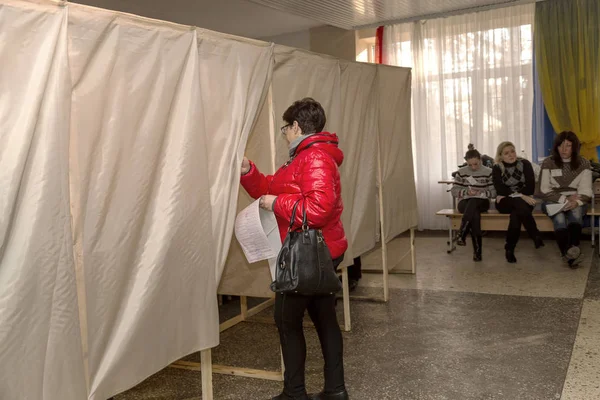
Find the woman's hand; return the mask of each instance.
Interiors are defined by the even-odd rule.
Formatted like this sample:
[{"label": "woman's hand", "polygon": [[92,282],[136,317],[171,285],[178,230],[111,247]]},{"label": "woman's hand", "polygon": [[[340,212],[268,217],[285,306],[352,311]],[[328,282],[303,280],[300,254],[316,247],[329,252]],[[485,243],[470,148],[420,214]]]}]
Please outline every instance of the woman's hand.
[{"label": "woman's hand", "polygon": [[576,194],[569,196],[567,199],[567,201],[573,201],[578,202],[576,201],[581,200],[581,196],[577,194]]},{"label": "woman's hand", "polygon": [[469,188],[467,194],[470,196],[479,196],[481,192],[479,190],[471,188]]},{"label": "woman's hand", "polygon": [[496,203],[498,203],[503,199],[506,197],[504,196],[498,195],[496,198]]},{"label": "woman's hand", "polygon": [[271,195],[263,195],[262,197],[261,195],[259,202],[259,206],[263,209],[269,211],[273,211],[273,204],[277,196]]},{"label": "woman's hand", "polygon": [[524,196],[523,194],[522,199],[531,206],[535,206],[536,204],[536,200],[532,197],[525,195]]},{"label": "woman's hand", "polygon": [[243,175],[249,172],[250,168],[251,168],[250,163],[247,157],[244,157],[241,166],[241,174]]}]

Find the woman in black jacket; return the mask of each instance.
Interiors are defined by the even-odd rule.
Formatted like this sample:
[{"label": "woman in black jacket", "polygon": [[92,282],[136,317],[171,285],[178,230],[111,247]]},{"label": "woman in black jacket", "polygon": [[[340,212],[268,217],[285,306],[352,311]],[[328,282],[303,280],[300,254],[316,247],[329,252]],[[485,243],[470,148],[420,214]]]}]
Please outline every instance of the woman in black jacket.
[{"label": "woman in black jacket", "polygon": [[535,177],[532,165],[529,161],[518,157],[513,142],[503,142],[498,147],[496,155],[496,163],[493,168],[493,182],[497,193],[496,208],[500,213],[510,214],[510,220],[506,238],[505,253],[508,262],[514,264],[517,260],[514,251],[520,235],[522,224],[529,235],[534,241],[536,249],[544,246],[532,213],[537,201],[533,197],[535,190]]}]

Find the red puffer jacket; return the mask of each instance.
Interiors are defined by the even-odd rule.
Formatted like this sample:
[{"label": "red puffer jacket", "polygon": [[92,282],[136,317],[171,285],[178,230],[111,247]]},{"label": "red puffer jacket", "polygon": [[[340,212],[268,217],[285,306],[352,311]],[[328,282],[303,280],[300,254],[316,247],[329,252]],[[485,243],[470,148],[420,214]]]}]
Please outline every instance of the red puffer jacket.
[{"label": "red puffer jacket", "polygon": [[332,258],[337,258],[345,252],[348,246],[341,218],[343,207],[341,196],[341,186],[338,166],[343,162],[343,153],[338,147],[338,140],[337,135],[326,132],[322,132],[308,137],[301,142],[295,150],[294,157],[280,168],[274,175],[266,176],[260,173],[252,161],[250,171],[241,177],[241,183],[250,196],[256,199],[265,194],[277,195],[273,209],[276,216],[281,237],[283,242],[286,235],[294,205],[297,200],[301,199],[296,212],[294,227],[299,229],[302,224],[302,207],[305,205],[309,227],[322,230],[325,241],[330,251]]}]

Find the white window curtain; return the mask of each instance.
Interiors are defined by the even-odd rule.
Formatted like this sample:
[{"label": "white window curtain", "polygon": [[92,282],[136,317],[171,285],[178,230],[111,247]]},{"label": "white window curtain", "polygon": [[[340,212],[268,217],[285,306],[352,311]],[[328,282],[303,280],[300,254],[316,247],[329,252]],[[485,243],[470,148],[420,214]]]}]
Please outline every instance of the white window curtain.
[{"label": "white window curtain", "polygon": [[439,180],[451,178],[451,174],[461,164],[469,143],[473,143],[480,152],[494,157],[497,145],[504,140],[512,141],[524,157],[532,153],[532,109],[533,103],[532,38],[535,7],[531,4],[412,23],[386,26],[384,30],[384,63],[413,68],[413,136],[417,191],[419,202],[419,229],[444,229],[447,221],[435,215],[436,210],[451,207],[451,199],[446,186],[439,184]]}]

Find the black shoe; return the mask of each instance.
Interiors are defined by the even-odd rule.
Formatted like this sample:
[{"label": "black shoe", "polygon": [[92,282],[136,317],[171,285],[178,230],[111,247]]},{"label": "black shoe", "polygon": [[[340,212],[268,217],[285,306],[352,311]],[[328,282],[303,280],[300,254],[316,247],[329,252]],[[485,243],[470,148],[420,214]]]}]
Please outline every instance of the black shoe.
[{"label": "black shoe", "polygon": [[352,292],[357,288],[358,284],[358,280],[354,279],[349,279],[349,291]]},{"label": "black shoe", "polygon": [[473,261],[478,262],[482,261],[482,237],[480,236],[472,236],[473,250]]},{"label": "black shoe", "polygon": [[516,263],[517,261],[517,260],[514,254],[514,250],[505,249],[505,254],[506,260],[510,263]]},{"label": "black shoe", "polygon": [[456,239],[456,244],[459,246],[466,246],[466,237],[470,230],[470,222],[468,222],[462,221],[461,224],[460,229],[457,231],[455,239]]},{"label": "black shoe", "polygon": [[571,246],[566,253],[566,257],[568,264],[571,269],[577,269],[579,266],[582,253],[581,252],[580,248],[576,246]]},{"label": "black shoe", "polygon": [[349,396],[346,390],[342,390],[344,391],[334,392],[321,392],[317,394],[311,394],[310,396],[310,400],[349,400]]},{"label": "black shoe", "polygon": [[306,394],[305,394],[301,396],[290,396],[288,395],[284,392],[281,393],[281,394],[277,396],[272,398],[271,400],[310,400],[311,398]]},{"label": "black shoe", "polygon": [[535,248],[538,249],[545,246],[545,245],[541,237],[540,236],[536,236],[534,240]]}]

